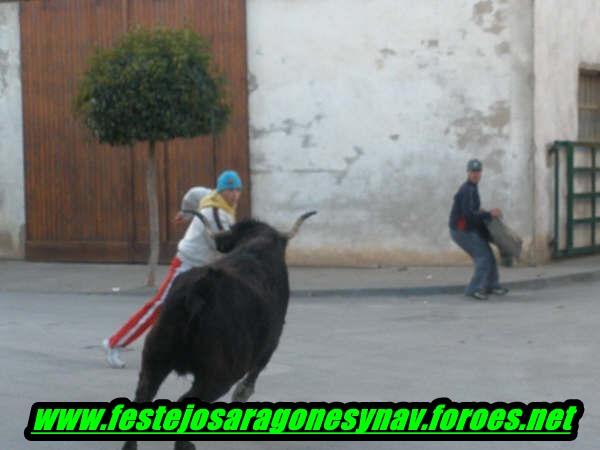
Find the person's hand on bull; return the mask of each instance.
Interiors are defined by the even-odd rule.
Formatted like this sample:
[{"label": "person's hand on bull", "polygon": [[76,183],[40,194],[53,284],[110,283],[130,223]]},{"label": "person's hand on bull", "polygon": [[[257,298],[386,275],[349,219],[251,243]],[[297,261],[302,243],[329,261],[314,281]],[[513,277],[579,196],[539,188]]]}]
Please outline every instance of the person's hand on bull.
[{"label": "person's hand on bull", "polygon": [[186,223],[189,222],[190,218],[186,216],[186,214],[181,211],[179,211],[174,218],[173,221],[176,225],[181,225]]},{"label": "person's hand on bull", "polygon": [[490,213],[493,218],[501,218],[502,216],[502,212],[499,208],[495,208],[491,210]]}]

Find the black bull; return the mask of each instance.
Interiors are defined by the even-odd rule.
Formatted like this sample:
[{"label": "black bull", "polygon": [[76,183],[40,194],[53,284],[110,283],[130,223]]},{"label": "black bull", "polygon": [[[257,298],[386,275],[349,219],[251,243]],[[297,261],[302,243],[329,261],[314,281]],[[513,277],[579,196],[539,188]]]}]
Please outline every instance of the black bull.
[{"label": "black bull", "polygon": [[[211,402],[222,396],[240,379],[232,397],[232,401],[245,401],[252,395],[257,377],[269,361],[279,342],[283,327],[289,299],[289,285],[285,254],[287,243],[297,232],[302,222],[316,212],[310,212],[301,216],[289,233],[281,233],[265,223],[254,220],[244,221],[234,225],[229,231],[212,234],[218,250],[226,254],[219,260],[204,267],[191,269],[176,278],[166,299],[158,321],[146,338],[142,356],[142,364],[135,396],[135,402],[151,402],[163,381],[172,370],[180,374],[191,374],[195,377],[191,388],[179,399],[190,398]],[[194,449],[193,443],[176,441],[175,450]],[[137,448],[136,442],[126,442],[123,448],[129,450]],[[209,227],[202,215],[192,212]]]}]

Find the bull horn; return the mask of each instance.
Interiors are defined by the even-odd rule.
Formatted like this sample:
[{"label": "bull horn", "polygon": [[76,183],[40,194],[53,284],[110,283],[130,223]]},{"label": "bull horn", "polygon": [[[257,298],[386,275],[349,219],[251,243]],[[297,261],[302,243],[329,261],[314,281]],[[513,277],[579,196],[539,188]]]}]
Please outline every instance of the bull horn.
[{"label": "bull horn", "polygon": [[213,240],[217,238],[219,236],[225,232],[216,232],[218,233],[213,232],[208,221],[205,216],[198,212],[199,211],[186,209],[181,211],[184,213],[189,214],[196,216],[203,224],[207,233]]},{"label": "bull horn", "polygon": [[314,215],[317,214],[317,211],[309,211],[300,216],[296,221],[292,228],[288,233],[284,233],[284,236],[289,240],[293,238],[297,233],[300,227],[305,220]]}]

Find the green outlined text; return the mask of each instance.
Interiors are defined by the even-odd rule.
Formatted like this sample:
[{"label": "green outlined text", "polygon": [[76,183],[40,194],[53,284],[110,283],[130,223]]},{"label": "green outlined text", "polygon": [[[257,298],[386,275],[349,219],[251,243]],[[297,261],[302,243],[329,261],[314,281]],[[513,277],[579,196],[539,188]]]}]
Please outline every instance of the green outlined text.
[{"label": "green outlined text", "polygon": [[445,397],[430,402],[408,402],[292,403],[288,402],[208,403],[188,401],[176,402],[160,400],[150,403],[135,403],[121,397],[110,402],[81,403],[77,402],[35,403],[32,407],[28,424],[24,433],[26,438],[33,441],[152,440],[379,440],[528,441],[564,441],[576,439],[579,421],[584,411],[583,402],[575,399],[552,403],[546,402],[521,403],[453,402]]}]

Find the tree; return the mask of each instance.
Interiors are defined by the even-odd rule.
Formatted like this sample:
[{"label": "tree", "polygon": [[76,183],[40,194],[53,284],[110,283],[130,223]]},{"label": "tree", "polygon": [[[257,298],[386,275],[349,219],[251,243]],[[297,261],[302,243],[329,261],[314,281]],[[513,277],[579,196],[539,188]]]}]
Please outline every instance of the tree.
[{"label": "tree", "polygon": [[89,67],[80,81],[74,107],[76,113],[99,142],[115,146],[127,146],[131,149],[136,142],[148,142],[148,164],[146,174],[146,183],[149,211],[150,248],[148,286],[154,285],[159,248],[159,225],[155,147],[157,142],[170,140],[179,137],[188,138],[218,132],[226,126],[230,110],[225,98],[223,77],[216,73],[212,65],[209,47],[206,41],[189,29],[176,30],[160,28],[149,30],[138,28],[125,35],[111,48],[97,50],[89,62]]}]

